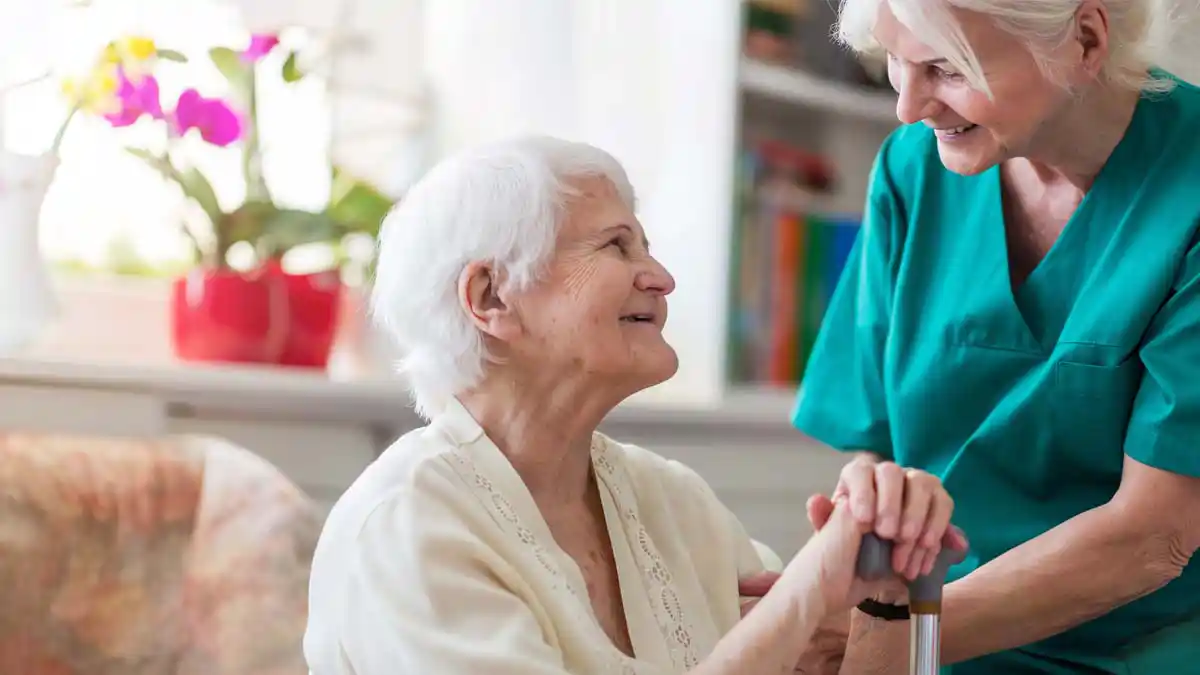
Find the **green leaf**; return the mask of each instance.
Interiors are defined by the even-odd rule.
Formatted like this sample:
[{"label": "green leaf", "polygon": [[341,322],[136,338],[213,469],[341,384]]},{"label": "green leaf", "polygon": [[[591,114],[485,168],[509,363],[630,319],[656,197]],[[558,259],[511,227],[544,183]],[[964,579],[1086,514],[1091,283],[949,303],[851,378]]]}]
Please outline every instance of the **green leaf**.
[{"label": "green leaf", "polygon": [[337,225],[339,237],[351,233],[362,233],[377,236],[382,221],[394,204],[394,200],[384,194],[372,185],[354,177],[339,168],[335,167],[333,173],[333,180],[330,201],[326,211],[329,218]]},{"label": "green leaf", "polygon": [[266,223],[278,210],[272,203],[260,201],[248,201],[226,216],[221,222],[218,228],[218,239],[227,246],[240,241],[254,243],[261,237]]},{"label": "green leaf", "polygon": [[295,247],[306,244],[331,241],[337,236],[336,225],[326,214],[288,209],[282,209],[266,220],[256,247],[265,258],[276,257]]},{"label": "green leaf", "polygon": [[138,148],[126,148],[126,151],[130,154],[141,159],[154,166],[154,168],[159,169],[159,164],[165,164],[169,167],[169,163],[162,157],[145,150]]},{"label": "green leaf", "polygon": [[224,216],[212,186],[202,173],[193,167],[181,172],[164,157],[136,148],[125,148],[130,154],[141,159],[163,176],[179,185],[185,196],[195,201],[215,226]]},{"label": "green leaf", "polygon": [[218,238],[223,251],[236,242],[250,242],[264,259],[281,256],[292,248],[306,244],[331,241],[337,236],[337,225],[325,214],[293,209],[282,209],[269,202],[255,200],[247,202],[223,218],[218,229]]},{"label": "green leaf", "polygon": [[157,49],[157,57],[164,60],[180,63],[187,63],[188,61],[187,57],[180,52],[168,49]]},{"label": "green leaf", "polygon": [[300,80],[304,77],[304,73],[300,70],[297,61],[298,57],[296,52],[292,50],[289,54],[282,67],[282,77],[285,82],[292,83]]},{"label": "green leaf", "polygon": [[227,47],[216,47],[209,50],[209,57],[215,67],[243,97],[248,96],[251,88],[251,66],[243,62],[239,53]]},{"label": "green leaf", "polygon": [[224,216],[212,185],[202,173],[196,168],[189,168],[182,172],[180,179],[184,192],[195,201],[208,216],[214,225]]}]

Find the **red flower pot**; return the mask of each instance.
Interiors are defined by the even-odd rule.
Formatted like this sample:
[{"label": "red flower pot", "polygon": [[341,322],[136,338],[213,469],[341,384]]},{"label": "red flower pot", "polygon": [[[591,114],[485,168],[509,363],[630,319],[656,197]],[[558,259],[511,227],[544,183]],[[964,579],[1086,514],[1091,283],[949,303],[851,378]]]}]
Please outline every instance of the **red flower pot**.
[{"label": "red flower pot", "polygon": [[299,275],[284,274],[280,271],[286,286],[288,303],[288,328],[278,363],[282,365],[319,368],[326,367],[336,338],[339,321],[343,287],[337,271],[330,271]]},{"label": "red flower pot", "polygon": [[222,269],[196,269],[175,280],[172,291],[171,313],[173,347],[178,358],[189,361],[260,363],[322,368],[326,366],[336,334],[341,285],[336,272],[299,275],[287,274],[274,262],[246,274]]}]

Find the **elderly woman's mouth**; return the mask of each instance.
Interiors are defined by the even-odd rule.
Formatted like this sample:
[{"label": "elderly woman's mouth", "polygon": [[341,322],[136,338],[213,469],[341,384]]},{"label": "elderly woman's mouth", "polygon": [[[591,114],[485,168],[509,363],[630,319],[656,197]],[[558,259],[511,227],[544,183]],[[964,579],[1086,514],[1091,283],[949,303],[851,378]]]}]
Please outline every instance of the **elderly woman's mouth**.
[{"label": "elderly woman's mouth", "polygon": [[636,314],[631,314],[620,317],[620,321],[630,323],[644,323],[655,324],[655,314],[645,313],[634,313]]}]

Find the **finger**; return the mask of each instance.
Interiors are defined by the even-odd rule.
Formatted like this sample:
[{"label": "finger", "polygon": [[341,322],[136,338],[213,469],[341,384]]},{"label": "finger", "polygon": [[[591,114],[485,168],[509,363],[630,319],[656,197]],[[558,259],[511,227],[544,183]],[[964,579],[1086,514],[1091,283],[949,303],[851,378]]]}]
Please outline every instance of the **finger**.
[{"label": "finger", "polygon": [[960,528],[952,525],[948,529],[943,538],[942,546],[958,551],[966,551],[969,547],[969,542],[964,533]]},{"label": "finger", "polygon": [[833,510],[822,529],[821,533],[833,538],[859,538],[863,532],[869,531],[870,525],[863,525],[854,514],[848,499],[843,497],[833,501]]},{"label": "finger", "polygon": [[814,495],[806,502],[806,510],[809,521],[814,530],[819,532],[825,525],[828,521],[834,510],[834,504],[829,498],[822,495]]},{"label": "finger", "polygon": [[904,482],[904,494],[898,518],[900,524],[896,529],[896,535],[893,539],[895,543],[892,550],[892,567],[896,573],[908,579],[913,579],[913,568],[918,571],[924,560],[922,553],[918,549],[916,538],[912,536],[908,522],[912,517],[913,508],[919,509],[923,502],[919,486],[913,485],[906,471]]},{"label": "finger", "polygon": [[934,549],[922,546],[917,549],[917,553],[914,556],[916,562],[911,571],[914,577],[931,574],[940,554],[940,548]]},{"label": "finger", "polygon": [[939,548],[949,526],[954,505],[952,500],[946,492],[939,487],[931,499],[928,513],[924,528],[924,532],[920,542],[922,546],[929,548]]},{"label": "finger", "polygon": [[915,557],[920,561],[918,548],[912,542],[896,542],[893,549],[892,565],[895,572],[900,575],[910,580],[915,577],[910,572],[914,562]]},{"label": "finger", "polygon": [[[907,471],[904,483],[905,487],[903,503],[903,516],[899,539],[904,542],[911,542],[919,544],[919,540],[929,521],[935,490],[940,489],[940,483],[933,477],[917,471]],[[934,544],[940,542],[940,534]]]},{"label": "finger", "polygon": [[761,597],[765,595],[778,580],[782,576],[778,573],[767,571],[738,580],[738,585],[739,595],[743,597]]},{"label": "finger", "polygon": [[874,465],[874,479],[876,495],[875,508],[875,532],[884,539],[895,540],[900,532],[901,518],[905,497],[906,479],[904,470],[893,462],[883,462]]},{"label": "finger", "polygon": [[874,462],[861,458],[853,461],[842,469],[839,486],[850,499],[850,508],[856,520],[863,524],[873,524],[875,516],[876,502]]},{"label": "finger", "polygon": [[927,526],[927,532],[939,532],[936,546],[926,546],[929,537],[922,537],[922,547],[926,552],[921,574],[927,575],[931,573],[942,550],[947,549],[958,551],[963,551],[967,549],[967,543],[965,537],[959,529],[949,524],[950,514],[953,508],[947,495],[943,498],[936,498],[930,516],[931,524]]}]

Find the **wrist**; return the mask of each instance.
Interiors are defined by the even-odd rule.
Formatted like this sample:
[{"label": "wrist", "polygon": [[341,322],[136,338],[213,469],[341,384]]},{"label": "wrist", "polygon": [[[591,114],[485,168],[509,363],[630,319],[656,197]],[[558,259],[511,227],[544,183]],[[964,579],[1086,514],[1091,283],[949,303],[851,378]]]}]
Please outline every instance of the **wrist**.
[{"label": "wrist", "polygon": [[889,588],[880,590],[872,594],[869,598],[879,603],[893,605],[909,605],[909,595],[906,587],[899,586],[896,588]]}]

